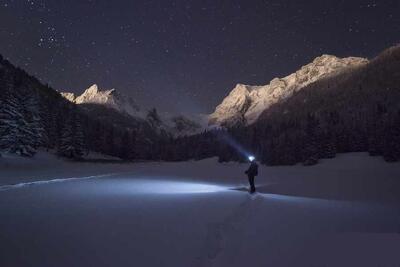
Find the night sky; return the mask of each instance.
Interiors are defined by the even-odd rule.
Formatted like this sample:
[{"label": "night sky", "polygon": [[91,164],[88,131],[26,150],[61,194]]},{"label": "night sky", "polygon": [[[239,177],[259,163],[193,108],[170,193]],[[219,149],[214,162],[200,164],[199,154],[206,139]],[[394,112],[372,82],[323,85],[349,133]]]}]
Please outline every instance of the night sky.
[{"label": "night sky", "polygon": [[253,1],[202,1],[76,0],[65,1],[25,0],[0,0],[0,54],[37,77],[42,81],[61,91],[80,92],[95,82],[102,88],[115,88],[134,97],[141,107],[155,106],[161,110],[175,112],[210,112],[237,83],[256,84],[265,84],[275,77],[281,77],[291,73],[317,56],[326,53],[341,56],[354,56],[373,57],[383,49],[399,42],[400,32],[400,1],[337,1],[295,0]]}]

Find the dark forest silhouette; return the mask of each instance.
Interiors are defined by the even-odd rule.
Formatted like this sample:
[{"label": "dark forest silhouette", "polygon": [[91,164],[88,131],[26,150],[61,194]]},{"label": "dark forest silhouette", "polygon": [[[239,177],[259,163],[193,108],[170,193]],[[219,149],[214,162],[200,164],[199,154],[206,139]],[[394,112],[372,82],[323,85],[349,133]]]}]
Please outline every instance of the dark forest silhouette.
[{"label": "dark forest silhouette", "polygon": [[202,159],[218,155],[220,161],[243,161],[247,159],[242,151],[226,140],[227,136],[248,151],[252,151],[262,163],[272,165],[291,165],[301,162],[306,165],[316,164],[320,158],[333,158],[337,153],[367,151],[373,156],[380,155],[387,161],[400,161],[400,45],[386,50],[368,64],[315,82],[295,93],[292,97],[271,107],[260,116],[257,122],[249,126],[239,124],[227,129],[214,129],[192,136],[174,137],[156,127],[160,120],[156,109],[150,110],[146,120],[138,120],[101,105],[76,105],[67,101],[56,91],[0,57],[0,150],[25,156],[33,156],[39,147],[55,150],[61,156],[74,159],[80,159],[89,151],[95,151],[129,160],[157,160],[176,161],[194,159]]}]

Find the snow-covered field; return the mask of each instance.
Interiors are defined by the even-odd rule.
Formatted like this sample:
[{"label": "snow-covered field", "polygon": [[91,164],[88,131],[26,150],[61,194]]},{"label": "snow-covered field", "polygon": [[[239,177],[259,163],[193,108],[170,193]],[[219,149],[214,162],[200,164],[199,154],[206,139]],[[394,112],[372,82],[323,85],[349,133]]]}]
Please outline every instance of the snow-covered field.
[{"label": "snow-covered field", "polygon": [[312,167],[295,166],[289,167],[261,167],[256,181],[259,192],[251,197],[246,191],[247,182],[243,173],[247,165],[234,163],[218,164],[215,158],[196,162],[168,163],[105,164],[65,162],[45,153],[39,153],[35,159],[24,159],[8,157],[0,158],[0,266],[204,266],[399,266],[400,226],[400,163],[387,164],[380,158],[373,158],[361,153],[345,154]]}]

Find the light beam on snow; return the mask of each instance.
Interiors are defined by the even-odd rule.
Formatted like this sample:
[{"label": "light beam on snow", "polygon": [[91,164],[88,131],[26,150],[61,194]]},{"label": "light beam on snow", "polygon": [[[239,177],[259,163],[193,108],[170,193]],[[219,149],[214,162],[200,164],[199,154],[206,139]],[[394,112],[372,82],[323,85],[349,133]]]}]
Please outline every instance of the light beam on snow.
[{"label": "light beam on snow", "polygon": [[136,191],[137,190],[144,193],[165,194],[183,194],[206,193],[211,193],[221,191],[225,189],[219,186],[210,184],[189,182],[173,181],[163,181],[157,180],[145,181],[135,181],[133,185]]},{"label": "light beam on snow", "polygon": [[154,179],[154,177],[142,177],[139,179],[113,179],[109,181],[101,180],[98,181],[95,187],[98,193],[113,194],[160,194],[164,195],[183,194],[199,194],[219,192],[229,190],[222,186],[212,184],[204,183],[180,181]]},{"label": "light beam on snow", "polygon": [[146,182],[134,183],[134,187],[144,193],[167,194],[184,194],[207,193],[211,193],[220,191],[225,190],[223,187],[215,185],[202,183],[185,182],[167,181],[144,181]]}]

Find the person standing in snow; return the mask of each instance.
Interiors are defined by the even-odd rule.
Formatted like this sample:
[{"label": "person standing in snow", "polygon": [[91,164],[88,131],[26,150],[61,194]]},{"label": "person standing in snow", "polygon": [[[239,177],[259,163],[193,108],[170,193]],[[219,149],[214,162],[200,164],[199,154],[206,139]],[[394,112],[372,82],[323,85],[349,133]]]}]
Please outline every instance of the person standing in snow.
[{"label": "person standing in snow", "polygon": [[250,186],[250,193],[255,193],[255,190],[256,192],[254,181],[256,175],[257,177],[258,173],[258,165],[255,161],[255,158],[251,156],[250,155],[249,159],[251,163],[249,167],[245,172],[245,174],[247,174]]}]

